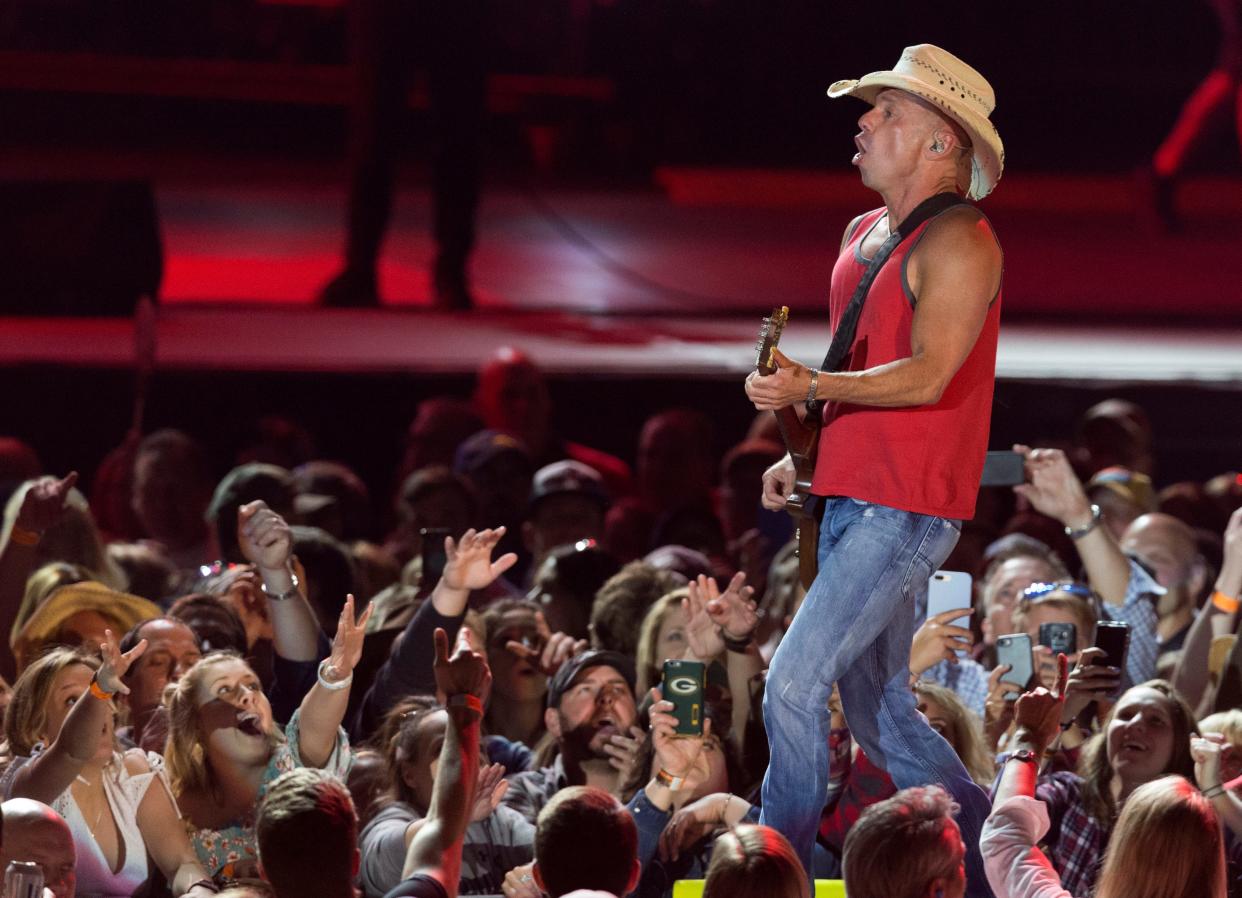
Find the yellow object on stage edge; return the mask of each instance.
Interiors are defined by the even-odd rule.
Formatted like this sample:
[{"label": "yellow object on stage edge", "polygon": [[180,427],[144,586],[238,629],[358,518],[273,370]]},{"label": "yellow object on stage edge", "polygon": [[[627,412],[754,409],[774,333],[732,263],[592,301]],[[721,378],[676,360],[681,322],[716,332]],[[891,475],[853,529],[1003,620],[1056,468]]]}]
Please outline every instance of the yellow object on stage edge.
[{"label": "yellow object on stage edge", "polygon": [[[815,898],[846,898],[843,880],[822,880],[815,880]],[[704,880],[680,880],[674,883],[672,894],[673,898],[701,898],[703,892]]]}]

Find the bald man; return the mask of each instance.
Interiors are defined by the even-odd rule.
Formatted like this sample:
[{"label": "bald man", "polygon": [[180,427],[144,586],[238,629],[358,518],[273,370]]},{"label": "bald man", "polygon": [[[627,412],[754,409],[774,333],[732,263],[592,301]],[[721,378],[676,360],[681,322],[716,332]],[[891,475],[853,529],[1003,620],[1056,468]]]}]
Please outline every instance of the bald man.
[{"label": "bald man", "polygon": [[1161,654],[1181,649],[1194,618],[1199,601],[1207,585],[1208,567],[1198,548],[1193,531],[1184,522],[1167,514],[1151,513],[1135,519],[1126,530],[1120,541],[1121,550],[1147,567],[1166,592],[1157,601],[1158,624],[1157,629]]},{"label": "bald man", "polygon": [[68,825],[60,815],[46,804],[28,798],[16,798],[3,802],[0,808],[3,818],[3,843],[0,847],[0,870],[6,870],[11,861],[32,861],[40,865],[44,874],[45,898],[50,894],[54,898],[74,898],[76,885],[75,865],[76,855],[73,838]]}]

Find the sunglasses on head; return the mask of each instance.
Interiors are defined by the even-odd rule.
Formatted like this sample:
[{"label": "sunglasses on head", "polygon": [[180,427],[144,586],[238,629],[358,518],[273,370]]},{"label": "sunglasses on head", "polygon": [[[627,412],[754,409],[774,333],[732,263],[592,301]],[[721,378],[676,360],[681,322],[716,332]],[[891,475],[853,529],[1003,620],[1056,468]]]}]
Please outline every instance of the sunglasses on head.
[{"label": "sunglasses on head", "polygon": [[1095,595],[1089,586],[1075,581],[1066,580],[1054,582],[1038,582],[1032,584],[1022,591],[1020,595],[1020,601],[1027,602],[1040,598],[1053,592],[1064,592],[1091,601],[1095,601]]}]

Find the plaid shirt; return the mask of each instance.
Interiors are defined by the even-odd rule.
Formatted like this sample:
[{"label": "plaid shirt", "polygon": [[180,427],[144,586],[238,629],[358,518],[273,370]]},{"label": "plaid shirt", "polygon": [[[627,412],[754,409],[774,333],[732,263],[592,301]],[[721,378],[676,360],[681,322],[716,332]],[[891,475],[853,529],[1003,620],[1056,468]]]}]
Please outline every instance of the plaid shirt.
[{"label": "plaid shirt", "polygon": [[840,856],[846,835],[868,806],[896,795],[897,789],[888,773],[869,760],[860,748],[856,754],[852,751],[852,738],[848,728],[831,729],[829,739],[830,765],[828,794],[819,825],[819,841]]},{"label": "plaid shirt", "polygon": [[1061,772],[1042,777],[1036,789],[1036,797],[1047,805],[1050,827],[1044,843],[1047,855],[1060,876],[1062,887],[1072,895],[1085,897],[1092,894],[1101,866],[1111,826],[1093,817],[1086,809],[1081,796],[1082,779],[1073,773]]},{"label": "plaid shirt", "polygon": [[1111,619],[1126,622],[1130,629],[1130,640],[1122,685],[1123,689],[1145,682],[1155,677],[1160,648],[1158,643],[1156,601],[1165,591],[1141,565],[1130,558],[1130,575],[1122,607],[1104,605],[1105,612]]},{"label": "plaid shirt", "polygon": [[920,679],[943,686],[956,694],[966,707],[972,711],[982,720],[985,714],[989,674],[979,662],[967,657],[958,659],[956,664],[944,659],[923,673]]}]

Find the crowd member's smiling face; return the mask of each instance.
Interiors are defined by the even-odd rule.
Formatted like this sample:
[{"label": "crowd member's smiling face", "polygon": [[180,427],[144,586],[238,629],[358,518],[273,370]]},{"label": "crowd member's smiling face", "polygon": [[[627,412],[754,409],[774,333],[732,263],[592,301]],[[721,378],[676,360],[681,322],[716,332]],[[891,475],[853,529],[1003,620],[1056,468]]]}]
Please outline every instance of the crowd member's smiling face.
[{"label": "crowd member's smiling face", "polygon": [[273,724],[271,709],[258,677],[244,661],[234,658],[227,658],[210,665],[198,684],[195,698],[198,711],[198,721],[208,752],[247,766],[265,763],[270,755]]},{"label": "crowd member's smiling face", "polygon": [[1172,701],[1157,690],[1142,686],[1129,689],[1118,702],[1107,732],[1107,750],[1109,762],[1118,776],[1132,788],[1157,778],[1167,771],[1172,760],[1174,751],[1174,726]]}]

